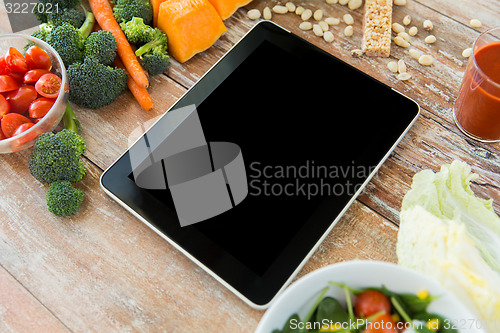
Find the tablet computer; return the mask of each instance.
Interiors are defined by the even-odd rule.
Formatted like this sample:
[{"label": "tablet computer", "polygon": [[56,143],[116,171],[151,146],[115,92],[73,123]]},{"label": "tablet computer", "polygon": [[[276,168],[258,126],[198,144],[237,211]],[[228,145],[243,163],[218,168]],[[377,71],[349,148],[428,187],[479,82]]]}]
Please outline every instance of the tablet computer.
[{"label": "tablet computer", "polygon": [[101,176],[101,185],[104,191],[250,305],[257,308],[265,308],[292,279],[361,191],[418,117],[419,107],[416,103],[389,87],[272,22],[264,21],[257,24],[116,161]]}]

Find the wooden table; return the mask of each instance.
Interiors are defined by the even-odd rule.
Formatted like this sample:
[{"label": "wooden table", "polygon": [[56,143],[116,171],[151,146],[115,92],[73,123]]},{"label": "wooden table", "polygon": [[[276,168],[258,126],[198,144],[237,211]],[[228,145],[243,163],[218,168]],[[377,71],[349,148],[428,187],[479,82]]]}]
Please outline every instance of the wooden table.
[{"label": "wooden table", "polygon": [[[88,147],[84,162],[88,172],[78,187],[85,191],[85,200],[78,214],[68,218],[58,218],[47,211],[44,199],[48,187],[32,178],[26,165],[31,150],[0,156],[0,221],[0,332],[118,331],[183,332],[249,332],[254,330],[264,312],[253,310],[106,195],[99,186],[99,176],[127,147],[129,134],[138,126],[163,113],[217,61],[255,23],[246,17],[247,9],[271,7],[278,1],[256,0],[225,22],[228,32],[210,49],[182,65],[174,61],[166,73],[152,78],[150,91],[156,107],[151,113],[141,110],[128,91],[111,105],[95,111],[74,108],[83,128],[82,132]],[[390,58],[352,58],[349,51],[360,46],[362,9],[351,11],[346,6],[326,4],[323,0],[293,0],[297,4],[314,9],[322,8],[328,16],[341,17],[350,11],[355,20],[353,37],[343,37],[344,23],[330,28],[336,39],[329,44],[313,34],[299,30],[300,18],[293,14],[274,14],[273,20],[320,47],[416,100],[422,108],[421,116],[374,178],[301,271],[299,277],[321,267],[340,261],[363,259],[396,262],[395,246],[397,238],[400,204],[416,172],[428,168],[435,170],[455,159],[466,161],[481,177],[472,185],[478,196],[494,198],[496,211],[500,213],[500,144],[483,144],[467,139],[453,123],[452,109],[467,61],[460,55],[484,29],[500,25],[500,2],[496,0],[408,0],[407,6],[394,8],[394,22],[400,22],[408,13],[421,31],[411,42],[415,47],[435,58],[435,64],[429,67],[421,66],[407,54],[407,50],[393,45]],[[404,58],[413,79],[403,82],[386,68],[387,61]],[[430,45],[422,41],[429,34],[421,28],[425,19],[432,19],[437,43]],[[354,105],[356,101],[342,101],[329,96],[324,103]],[[471,18],[481,19],[483,28],[472,29],[468,23]],[[0,3],[0,17],[4,31],[8,31],[4,9]]]}]

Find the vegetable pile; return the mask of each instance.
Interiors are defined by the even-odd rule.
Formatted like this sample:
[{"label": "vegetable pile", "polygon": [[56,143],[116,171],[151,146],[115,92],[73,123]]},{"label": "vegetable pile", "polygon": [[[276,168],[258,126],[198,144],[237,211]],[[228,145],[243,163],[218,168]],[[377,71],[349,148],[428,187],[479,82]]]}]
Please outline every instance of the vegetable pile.
[{"label": "vegetable pile", "polygon": [[414,175],[412,187],[403,200],[400,227],[398,235],[397,252],[399,264],[416,270],[435,278],[447,289],[452,292],[480,316],[483,317],[485,325],[489,327],[489,332],[499,332],[495,324],[500,315],[500,219],[492,210],[492,200],[486,200],[476,197],[470,187],[471,182],[478,178],[477,174],[472,174],[469,166],[463,162],[455,161],[449,165],[443,165],[439,173],[427,169]]},{"label": "vegetable pile", "polygon": [[334,297],[325,296],[328,291],[329,287],[323,289],[313,305],[302,320],[296,313],[289,318],[281,329],[275,329],[272,333],[326,332],[349,333],[450,333],[456,332],[449,320],[437,314],[427,312],[427,308],[436,297],[431,297],[427,291],[423,290],[416,294],[390,292],[386,287],[378,288],[353,289],[345,284],[330,282],[335,287],[342,288],[345,294],[346,308]]},{"label": "vegetable pile", "polygon": [[16,48],[10,47],[5,57],[0,57],[0,121],[1,125],[0,136],[0,140],[16,136],[31,128],[36,123],[46,115],[53,105],[58,97],[61,86],[61,78],[50,72],[52,65],[49,55],[38,46],[33,45],[27,49],[25,56]]}]

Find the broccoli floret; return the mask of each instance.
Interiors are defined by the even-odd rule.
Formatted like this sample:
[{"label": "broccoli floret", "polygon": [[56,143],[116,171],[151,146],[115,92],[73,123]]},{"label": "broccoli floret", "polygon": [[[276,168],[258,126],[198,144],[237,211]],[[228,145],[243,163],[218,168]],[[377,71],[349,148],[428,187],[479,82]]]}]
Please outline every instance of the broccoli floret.
[{"label": "broccoli floret", "polygon": [[37,19],[42,23],[47,23],[51,13],[63,11],[65,9],[72,9],[79,5],[82,2],[79,0],[38,0],[38,5],[34,6],[33,12]]},{"label": "broccoli floret", "polygon": [[58,26],[64,24],[62,23],[67,23],[71,25],[76,28],[80,28],[84,22],[86,18],[85,13],[76,8],[70,8],[61,10],[57,11],[54,11],[48,14],[48,23],[53,26]]},{"label": "broccoli floret", "polygon": [[135,53],[139,58],[143,67],[148,71],[150,75],[156,75],[162,73],[166,70],[169,65],[169,58],[167,50],[167,35],[157,28],[156,27],[151,35],[151,39],[145,44],[140,47]]},{"label": "broccoli floret", "polygon": [[74,182],[80,181],[86,173],[83,163],[80,159],[81,154],[85,152],[86,147],[83,138],[71,130],[65,129],[56,134],[49,132],[40,136],[36,142],[28,163],[29,170],[34,177],[41,182],[50,183],[62,180]]},{"label": "broccoli floret", "polygon": [[151,4],[149,0],[117,0],[113,9],[114,15],[118,23],[130,21],[134,17],[143,18],[145,24],[150,25],[152,21],[153,17],[153,9]]},{"label": "broccoli floret", "polygon": [[89,37],[85,40],[85,57],[95,57],[101,64],[106,65],[110,65],[116,57],[117,46],[115,37],[111,32],[103,30],[99,30],[101,31],[91,33]]},{"label": "broccoli floret", "polygon": [[54,48],[60,56],[66,67],[75,62],[81,62],[84,57],[84,48],[85,40],[89,35],[93,28],[95,21],[94,15],[90,12],[86,12],[86,19],[79,29],[76,28],[70,24],[65,22],[58,26],[50,24],[43,24],[39,30],[33,34],[33,36],[42,39]]},{"label": "broccoli floret", "polygon": [[127,84],[127,73],[122,69],[109,67],[102,64],[94,57],[88,57],[81,63],[76,63],[70,66],[67,72],[69,80],[69,97],[71,101],[83,107],[95,109],[109,104],[117,98],[125,88]]},{"label": "broccoli floret", "polygon": [[62,25],[51,28],[50,32],[47,35],[45,41],[57,51],[66,67],[69,66],[75,62],[80,62],[83,60],[84,52],[83,54],[85,40],[77,29],[68,23],[63,23]]},{"label": "broccoli floret", "polygon": [[120,23],[120,26],[127,38],[129,42],[137,45],[141,45],[145,44],[153,39],[155,30],[150,26],[145,24],[143,19],[138,17],[134,17],[129,21]]},{"label": "broccoli floret", "polygon": [[164,53],[153,50],[153,51],[144,55],[140,57],[141,63],[145,70],[147,70],[150,75],[155,75],[160,74],[165,72],[169,65],[169,56]]},{"label": "broccoli floret", "polygon": [[77,212],[83,200],[84,192],[80,190],[73,187],[69,181],[59,181],[51,183],[46,195],[47,205],[49,211],[58,216],[68,216],[73,214]]}]

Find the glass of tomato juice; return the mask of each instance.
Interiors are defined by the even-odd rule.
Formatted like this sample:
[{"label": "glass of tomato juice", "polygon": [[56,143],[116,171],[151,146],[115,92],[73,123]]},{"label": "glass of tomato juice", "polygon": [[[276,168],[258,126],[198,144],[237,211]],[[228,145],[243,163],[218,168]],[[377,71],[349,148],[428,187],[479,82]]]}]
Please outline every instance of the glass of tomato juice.
[{"label": "glass of tomato juice", "polygon": [[475,42],[473,48],[473,53],[469,59],[462,84],[455,104],[454,113],[455,121],[458,127],[463,133],[472,138],[484,142],[500,142],[500,37],[500,26],[489,30],[481,34]]}]

